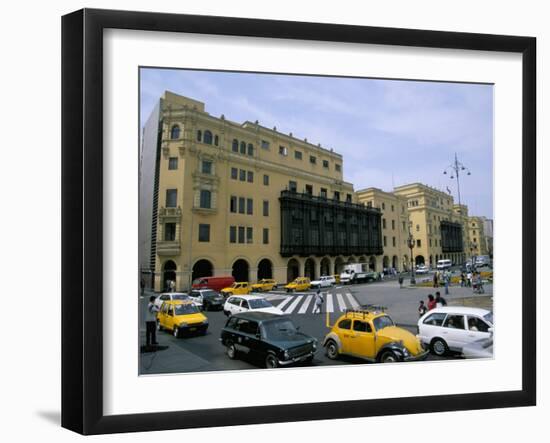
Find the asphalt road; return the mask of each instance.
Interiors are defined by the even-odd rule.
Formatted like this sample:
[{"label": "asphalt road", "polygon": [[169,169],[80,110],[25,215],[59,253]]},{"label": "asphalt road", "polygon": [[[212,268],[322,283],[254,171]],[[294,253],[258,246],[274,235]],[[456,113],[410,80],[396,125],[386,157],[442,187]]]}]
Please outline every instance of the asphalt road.
[{"label": "asphalt road", "polygon": [[[316,338],[321,345],[328,330],[326,326],[326,311],[329,310],[329,320],[332,325],[346,308],[351,308],[366,304],[386,305],[388,313],[396,323],[416,334],[417,307],[420,299],[426,300],[427,295],[435,292],[434,288],[408,287],[400,288],[395,279],[376,283],[348,286],[337,286],[326,290],[322,314],[313,314],[313,293],[286,294],[282,292],[265,294],[272,304],[281,308],[303,332]],[[157,339],[162,346],[168,346],[165,350],[152,353],[142,353],[140,360],[141,374],[254,369],[262,367],[263,362],[252,361],[241,355],[239,359],[231,360],[225,355],[225,349],[219,341],[220,333],[227,320],[222,311],[205,313],[209,320],[209,327],[206,335],[191,335],[176,339],[168,332],[162,331],[157,333]],[[319,346],[312,365],[316,366],[350,364],[369,364],[362,360],[343,356],[337,360],[329,360],[326,356],[323,348]],[[450,294],[445,296],[450,304],[455,304],[467,296],[472,296],[471,288],[450,287]],[[140,330],[141,344],[145,341],[144,322],[140,322]],[[142,314],[147,305],[148,296],[140,299]],[[430,355],[428,360],[439,360],[440,358]],[[459,356],[449,356],[445,359],[455,359]],[[487,287],[487,296],[493,288]],[[442,294],[445,288],[439,288]]]}]

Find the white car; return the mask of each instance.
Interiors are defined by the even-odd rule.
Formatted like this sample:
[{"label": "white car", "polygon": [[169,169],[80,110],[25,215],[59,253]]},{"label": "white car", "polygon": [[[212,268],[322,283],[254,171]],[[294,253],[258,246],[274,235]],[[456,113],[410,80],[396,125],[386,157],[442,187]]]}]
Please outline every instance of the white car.
[{"label": "white car", "polygon": [[154,302],[155,306],[156,306],[160,309],[164,301],[181,300],[192,300],[194,305],[200,308],[203,305],[200,301],[192,299],[187,293],[171,292],[166,293],[162,293],[157,296]]},{"label": "white car", "polygon": [[243,295],[239,296],[237,295],[228,297],[224,305],[223,311],[228,316],[243,312],[255,311],[256,312],[265,312],[278,315],[282,315],[283,311],[274,306],[263,297],[254,295]]},{"label": "white car", "polygon": [[310,286],[313,289],[318,288],[329,287],[333,285],[335,285],[336,281],[334,276],[322,276],[317,280],[311,281]]},{"label": "white car", "polygon": [[428,345],[434,354],[442,356],[451,351],[462,353],[463,347],[475,341],[491,337],[494,328],[492,312],[484,309],[478,308],[454,306],[446,306],[444,307],[436,308],[429,311],[418,320],[418,336],[424,345]]},{"label": "white car", "polygon": [[415,271],[417,275],[418,274],[426,274],[429,272],[429,268],[427,266],[423,265],[418,265],[420,266],[417,266]]}]

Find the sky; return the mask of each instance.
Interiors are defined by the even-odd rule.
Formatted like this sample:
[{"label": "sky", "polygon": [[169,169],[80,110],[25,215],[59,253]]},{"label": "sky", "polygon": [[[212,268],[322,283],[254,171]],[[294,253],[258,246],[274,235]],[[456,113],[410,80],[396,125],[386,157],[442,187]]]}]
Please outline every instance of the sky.
[{"label": "sky", "polygon": [[285,133],[334,150],[343,155],[344,180],[353,183],[355,191],[369,187],[390,191],[396,186],[419,182],[447,192],[448,187],[457,203],[457,185],[450,168],[456,153],[460,162],[467,168],[460,175],[461,202],[469,206],[469,214],[493,218],[493,85],[355,78],[270,74],[142,68],[140,74],[140,117],[142,126],[165,89],[204,102],[209,114],[239,123],[258,120],[261,125]]}]

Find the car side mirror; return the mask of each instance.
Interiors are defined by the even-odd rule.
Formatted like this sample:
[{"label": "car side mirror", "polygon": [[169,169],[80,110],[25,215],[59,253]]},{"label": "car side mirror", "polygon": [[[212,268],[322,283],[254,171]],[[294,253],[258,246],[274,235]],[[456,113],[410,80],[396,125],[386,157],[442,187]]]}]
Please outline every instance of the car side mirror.
[{"label": "car side mirror", "polygon": [[493,327],[489,327],[491,328],[488,328],[488,332],[491,334],[495,333],[494,332],[494,328]]},{"label": "car side mirror", "polygon": [[261,333],[259,332],[258,331],[255,335],[257,339],[261,339]]}]

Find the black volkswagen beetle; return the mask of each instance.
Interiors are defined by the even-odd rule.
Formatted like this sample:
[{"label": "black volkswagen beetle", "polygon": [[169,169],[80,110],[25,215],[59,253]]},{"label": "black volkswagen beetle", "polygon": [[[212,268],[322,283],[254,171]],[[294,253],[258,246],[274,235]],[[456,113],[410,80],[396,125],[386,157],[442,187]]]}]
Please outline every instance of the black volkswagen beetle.
[{"label": "black volkswagen beetle", "polygon": [[300,332],[289,317],[263,312],[245,312],[231,316],[222,330],[220,340],[225,347],[229,358],[234,359],[241,353],[247,354],[252,358],[261,360],[267,368],[274,368],[302,362],[311,362],[317,347],[317,339]]}]

